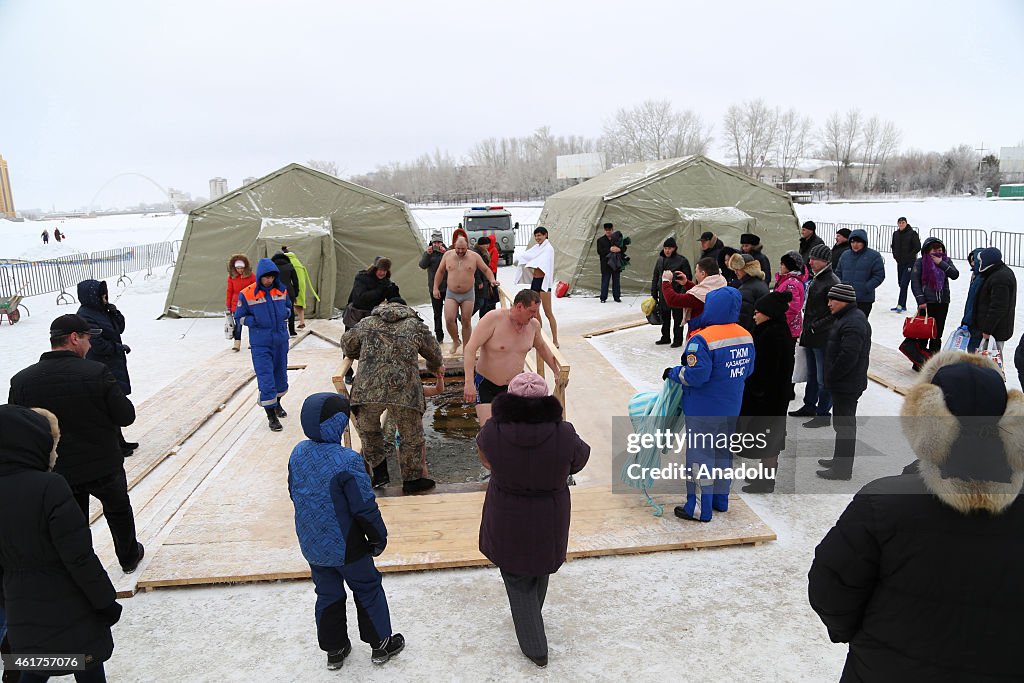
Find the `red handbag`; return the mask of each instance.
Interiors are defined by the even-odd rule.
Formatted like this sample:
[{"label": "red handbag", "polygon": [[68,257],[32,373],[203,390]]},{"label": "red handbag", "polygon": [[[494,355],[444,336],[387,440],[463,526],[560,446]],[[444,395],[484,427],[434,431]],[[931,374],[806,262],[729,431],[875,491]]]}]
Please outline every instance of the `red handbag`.
[{"label": "red handbag", "polygon": [[926,312],[924,316],[916,316],[905,319],[903,329],[903,336],[908,339],[930,340],[938,337],[936,321],[933,317],[929,317]]},{"label": "red handbag", "polygon": [[556,283],[555,292],[556,298],[562,298],[567,296],[569,289],[569,284],[563,281],[559,281]]}]

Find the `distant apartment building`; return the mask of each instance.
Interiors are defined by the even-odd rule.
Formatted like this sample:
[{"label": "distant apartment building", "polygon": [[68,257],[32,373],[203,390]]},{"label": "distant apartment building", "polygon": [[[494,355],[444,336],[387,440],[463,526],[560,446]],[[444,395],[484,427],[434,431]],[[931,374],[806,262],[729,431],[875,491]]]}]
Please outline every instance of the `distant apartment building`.
[{"label": "distant apartment building", "polygon": [[253,182],[258,179],[255,177],[245,177],[242,182],[242,186],[248,185],[249,184]]},{"label": "distant apartment building", "polygon": [[226,178],[217,177],[209,180],[209,184],[210,200],[212,201],[228,193],[228,184]]},{"label": "distant apartment building", "polygon": [[0,154],[0,217],[10,218],[14,218],[16,214],[13,199],[7,162]]}]

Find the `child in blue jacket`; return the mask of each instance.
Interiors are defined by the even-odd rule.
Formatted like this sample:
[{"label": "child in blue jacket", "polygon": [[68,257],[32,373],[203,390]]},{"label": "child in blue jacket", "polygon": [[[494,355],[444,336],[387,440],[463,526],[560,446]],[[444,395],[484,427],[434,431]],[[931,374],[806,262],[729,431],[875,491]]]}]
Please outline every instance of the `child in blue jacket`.
[{"label": "child in blue jacket", "polygon": [[300,441],[291,453],[288,470],[288,489],[295,508],[295,527],[301,550],[310,567],[317,597],[315,613],[319,645],[328,654],[327,669],[339,669],[352,649],[347,632],[345,583],[351,588],[356,606],[360,639],[372,646],[372,663],[381,665],[403,650],[405,642],[401,634],[392,632],[389,611],[379,572],[372,560],[386,548],[387,532],[373,493],[362,455],[341,445],[341,438],[349,422],[349,400],[338,394],[325,392],[309,395],[302,407],[300,421],[308,440]]}]

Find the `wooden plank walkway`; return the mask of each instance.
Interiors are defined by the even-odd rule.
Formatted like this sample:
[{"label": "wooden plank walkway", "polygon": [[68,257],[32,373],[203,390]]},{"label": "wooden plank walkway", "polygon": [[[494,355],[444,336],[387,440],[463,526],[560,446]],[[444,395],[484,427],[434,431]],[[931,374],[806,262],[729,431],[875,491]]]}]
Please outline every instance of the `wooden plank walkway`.
[{"label": "wooden plank walkway", "polygon": [[906,395],[909,387],[916,382],[918,375],[912,368],[911,362],[899,351],[877,343],[872,343],[871,355],[868,372],[868,378],[901,395]]}]

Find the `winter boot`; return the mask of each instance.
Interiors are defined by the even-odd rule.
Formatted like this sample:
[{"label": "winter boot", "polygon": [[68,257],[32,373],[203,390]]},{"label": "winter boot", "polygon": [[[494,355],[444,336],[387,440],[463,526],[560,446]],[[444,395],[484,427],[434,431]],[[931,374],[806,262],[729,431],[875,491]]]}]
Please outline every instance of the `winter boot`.
[{"label": "winter boot", "polygon": [[427,478],[417,478],[419,479],[404,481],[403,484],[403,494],[412,494],[421,493],[432,489],[436,486],[436,482],[434,480]]},{"label": "winter boot", "polygon": [[668,337],[663,337],[661,338],[654,343],[657,345],[666,345],[671,343],[671,339]]},{"label": "winter boot", "polygon": [[287,412],[283,408],[279,402],[277,406],[275,406],[275,412],[278,418],[283,418],[288,416]]},{"label": "winter boot", "polygon": [[276,411],[276,407],[272,406],[265,407],[268,418],[268,422],[270,430],[276,432],[282,431],[283,427],[278,418]]},{"label": "winter boot", "polygon": [[374,468],[374,480],[373,482],[374,488],[382,488],[390,483],[391,483],[391,476],[387,470],[387,459],[381,461],[381,464]]},{"label": "winter boot", "polygon": [[239,340],[235,340],[233,341],[232,350],[235,352],[239,352],[240,350],[241,345],[241,341]]},{"label": "winter boot", "polygon": [[403,650],[405,646],[405,640],[402,634],[396,633],[382,640],[380,644],[372,649],[371,662],[378,665],[384,664]]},{"label": "winter boot", "polygon": [[344,647],[343,649],[327,652],[327,670],[337,670],[342,668],[344,660],[352,651],[351,642]]},{"label": "winter boot", "polygon": [[674,513],[677,517],[694,521],[710,522],[712,518],[712,501],[713,495],[711,486],[701,486],[700,509],[699,517],[695,516],[697,509],[696,483],[688,481],[686,484],[687,492],[687,497],[683,506],[678,506],[674,509]]},{"label": "winter boot", "polygon": [[742,492],[747,493],[773,493],[775,488],[775,480],[772,478],[766,477],[764,478],[751,481],[742,487]]}]

